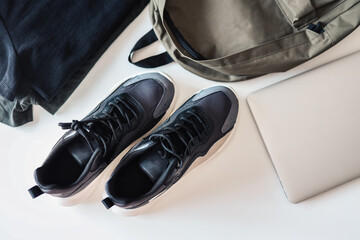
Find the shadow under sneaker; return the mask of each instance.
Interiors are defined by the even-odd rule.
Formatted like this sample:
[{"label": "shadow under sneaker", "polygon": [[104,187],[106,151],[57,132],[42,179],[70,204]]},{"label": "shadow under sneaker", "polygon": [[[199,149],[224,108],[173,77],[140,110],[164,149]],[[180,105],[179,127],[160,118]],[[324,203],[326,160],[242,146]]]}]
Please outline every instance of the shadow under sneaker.
[{"label": "shadow under sneaker", "polygon": [[238,113],[238,101],[236,96],[232,90],[223,86],[215,86],[203,90],[194,95],[170,116],[167,120],[140,142],[133,147],[123,158],[114,171],[105,186],[108,197],[103,200],[103,203],[107,209],[115,204],[122,213],[132,213],[137,212],[149,205],[148,203],[164,192],[174,184],[188,171],[198,165],[212,155],[209,151],[214,152],[224,143],[235,123]]},{"label": "shadow under sneaker", "polygon": [[37,185],[28,190],[34,199],[43,193],[47,193],[60,198],[67,198],[72,196],[79,192],[87,186],[127,147],[135,140],[139,138],[154,127],[164,115],[172,102],[174,95],[174,87],[167,77],[159,73],[146,73],[130,78],[119,86],[107,97],[90,113],[85,118],[80,121],[74,120],[70,123],[58,123],[64,129],[69,129],[55,145],[41,167],[37,168],[34,173],[34,177]]}]

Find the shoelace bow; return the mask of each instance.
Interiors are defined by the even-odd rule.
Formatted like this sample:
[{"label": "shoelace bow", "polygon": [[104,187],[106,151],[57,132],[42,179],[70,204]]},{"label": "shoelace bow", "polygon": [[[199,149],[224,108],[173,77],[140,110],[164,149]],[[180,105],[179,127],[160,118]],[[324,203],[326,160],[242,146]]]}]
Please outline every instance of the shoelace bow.
[{"label": "shoelace bow", "polygon": [[[103,151],[102,156],[103,157],[107,154],[108,148],[107,143],[107,139],[111,139],[113,135],[116,141],[118,141],[116,131],[116,125],[123,132],[123,125],[126,124],[132,129],[131,121],[134,117],[138,121],[138,115],[131,104],[124,98],[115,98],[115,100],[109,103],[109,108],[114,107],[109,111],[105,111],[101,113],[101,117],[85,120],[77,121],[79,120],[74,120],[71,122],[61,123],[57,124],[64,130],[71,129],[78,132],[86,141],[93,152],[95,151],[96,147],[95,148],[90,140],[95,140],[97,146],[102,146]],[[112,132],[109,134],[100,133],[96,129],[96,127],[92,126],[96,123],[100,123]]]},{"label": "shoelace bow", "polygon": [[162,154],[165,158],[167,153],[177,158],[177,168],[182,167],[183,163],[182,156],[190,154],[191,149],[195,144],[197,138],[200,142],[203,136],[208,132],[206,123],[200,115],[194,109],[190,109],[186,111],[186,115],[179,118],[179,122],[174,124],[174,127],[165,127],[162,133],[155,133],[150,136],[150,140],[159,141],[164,151]]}]

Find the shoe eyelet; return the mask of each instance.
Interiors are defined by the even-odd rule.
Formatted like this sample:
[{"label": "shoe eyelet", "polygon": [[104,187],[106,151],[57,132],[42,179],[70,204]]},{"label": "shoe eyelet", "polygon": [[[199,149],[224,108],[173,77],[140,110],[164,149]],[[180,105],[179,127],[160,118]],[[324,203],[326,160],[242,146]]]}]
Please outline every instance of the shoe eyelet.
[{"label": "shoe eyelet", "polygon": [[178,160],[180,161],[177,161],[177,164],[176,169],[180,169],[183,165],[182,161]]}]

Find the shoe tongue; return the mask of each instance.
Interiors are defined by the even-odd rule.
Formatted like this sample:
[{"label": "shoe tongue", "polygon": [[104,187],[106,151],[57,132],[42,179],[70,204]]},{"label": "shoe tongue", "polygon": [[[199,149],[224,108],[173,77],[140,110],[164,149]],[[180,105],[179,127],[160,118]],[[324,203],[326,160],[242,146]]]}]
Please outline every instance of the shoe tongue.
[{"label": "shoe tongue", "polygon": [[74,160],[76,160],[81,167],[85,167],[88,163],[93,154],[93,152],[90,147],[89,145],[82,136],[78,135],[71,141],[71,143],[68,147],[68,152],[70,153]]},{"label": "shoe tongue", "polygon": [[156,182],[157,180],[161,175],[164,171],[168,164],[168,162],[167,158],[163,158],[163,156],[160,150],[160,148],[156,145],[152,147],[142,155],[141,159],[139,162],[139,166],[147,175],[153,182]]}]

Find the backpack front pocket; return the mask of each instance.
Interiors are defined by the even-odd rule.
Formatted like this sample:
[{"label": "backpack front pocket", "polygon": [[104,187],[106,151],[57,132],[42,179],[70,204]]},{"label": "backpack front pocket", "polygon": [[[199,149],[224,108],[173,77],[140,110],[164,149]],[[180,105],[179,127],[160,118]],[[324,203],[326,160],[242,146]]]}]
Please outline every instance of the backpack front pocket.
[{"label": "backpack front pocket", "polygon": [[296,28],[300,28],[317,19],[324,13],[344,0],[275,0],[281,9],[283,13],[291,25]]}]

